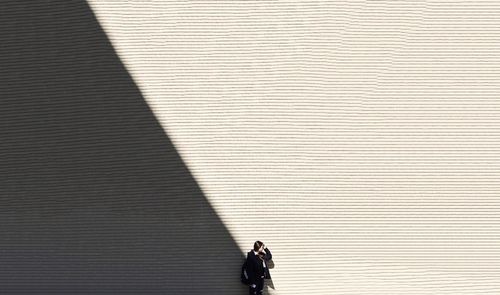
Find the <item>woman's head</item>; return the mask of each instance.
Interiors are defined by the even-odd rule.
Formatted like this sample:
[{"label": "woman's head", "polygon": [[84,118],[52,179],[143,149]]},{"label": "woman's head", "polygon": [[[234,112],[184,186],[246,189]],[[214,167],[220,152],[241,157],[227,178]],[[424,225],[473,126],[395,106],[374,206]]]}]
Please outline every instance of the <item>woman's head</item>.
[{"label": "woman's head", "polygon": [[260,241],[257,241],[255,242],[253,247],[254,251],[259,252],[263,250],[263,247],[264,243]]}]

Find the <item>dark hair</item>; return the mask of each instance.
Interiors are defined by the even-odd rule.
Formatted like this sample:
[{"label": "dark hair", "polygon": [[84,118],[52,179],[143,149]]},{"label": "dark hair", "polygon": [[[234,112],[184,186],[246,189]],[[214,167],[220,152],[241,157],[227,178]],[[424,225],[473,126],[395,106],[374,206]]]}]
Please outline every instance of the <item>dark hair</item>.
[{"label": "dark hair", "polygon": [[259,251],[260,248],[263,244],[264,243],[260,241],[256,241],[254,244],[253,249],[254,247],[254,251]]}]

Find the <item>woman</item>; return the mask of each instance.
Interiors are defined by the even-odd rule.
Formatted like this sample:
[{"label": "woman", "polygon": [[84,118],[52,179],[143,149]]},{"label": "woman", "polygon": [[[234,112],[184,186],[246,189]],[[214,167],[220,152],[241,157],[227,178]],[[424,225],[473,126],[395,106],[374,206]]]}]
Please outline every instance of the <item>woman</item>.
[{"label": "woman", "polygon": [[270,273],[266,262],[272,259],[272,255],[270,251],[263,242],[257,240],[254,244],[253,249],[247,253],[247,272],[249,279],[249,294],[254,295],[261,295],[264,285],[264,279],[271,279]]}]

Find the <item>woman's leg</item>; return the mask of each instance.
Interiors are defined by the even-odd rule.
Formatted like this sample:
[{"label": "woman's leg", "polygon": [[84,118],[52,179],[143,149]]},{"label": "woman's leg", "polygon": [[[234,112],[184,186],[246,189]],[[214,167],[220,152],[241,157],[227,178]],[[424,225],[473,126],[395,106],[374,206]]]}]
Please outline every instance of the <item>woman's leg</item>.
[{"label": "woman's leg", "polygon": [[255,288],[249,287],[249,294],[252,295],[261,295],[263,294],[264,280],[265,279],[261,279],[257,281],[256,286]]},{"label": "woman's leg", "polygon": [[257,291],[257,287],[253,288],[251,287],[253,286],[249,286],[249,293],[250,295],[254,295],[258,294]]},{"label": "woman's leg", "polygon": [[259,295],[262,295],[263,293],[264,284],[264,280],[263,278],[259,280],[257,284],[257,293],[255,294]]}]

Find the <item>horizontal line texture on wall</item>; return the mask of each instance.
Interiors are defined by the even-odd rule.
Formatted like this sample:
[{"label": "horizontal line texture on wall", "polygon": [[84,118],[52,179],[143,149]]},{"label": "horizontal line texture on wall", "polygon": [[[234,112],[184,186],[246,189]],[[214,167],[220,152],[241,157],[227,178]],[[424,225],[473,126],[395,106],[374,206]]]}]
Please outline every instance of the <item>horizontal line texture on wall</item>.
[{"label": "horizontal line texture on wall", "polygon": [[[495,1],[112,1],[90,0],[90,4],[120,57],[142,92],[154,113],[222,221],[244,254],[258,238],[265,242],[273,252],[272,286],[266,289],[267,294],[498,294],[500,290],[500,87],[500,3]],[[214,275],[224,264],[224,260],[214,262]]]}]

